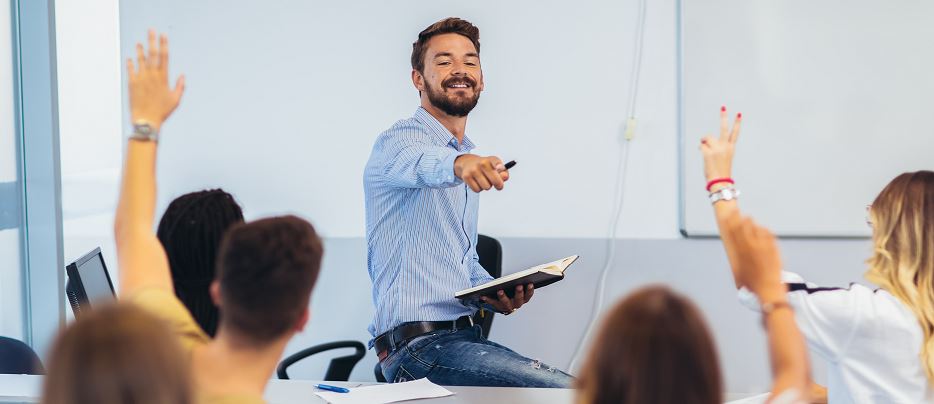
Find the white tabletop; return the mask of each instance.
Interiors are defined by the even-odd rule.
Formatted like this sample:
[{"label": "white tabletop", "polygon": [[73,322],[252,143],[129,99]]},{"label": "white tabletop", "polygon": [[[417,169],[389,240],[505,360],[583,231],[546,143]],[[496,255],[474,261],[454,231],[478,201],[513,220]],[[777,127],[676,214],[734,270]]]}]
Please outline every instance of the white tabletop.
[{"label": "white tabletop", "polygon": [[[446,386],[447,389],[455,393],[453,396],[415,401],[415,403],[433,404],[437,403],[450,404],[459,403],[463,404],[472,403],[484,404],[506,402],[518,404],[528,403],[555,404],[573,404],[573,390],[564,389],[514,388]],[[326,403],[315,394],[316,390],[314,386],[318,382],[303,380],[271,380],[267,387],[265,397],[269,404],[291,404]],[[41,392],[42,376],[8,375],[0,374],[0,403],[38,403]],[[753,395],[743,394],[739,395],[728,395],[727,401],[748,397],[734,403],[751,404],[760,404],[766,401],[768,394]],[[357,387],[374,383],[336,382],[326,382],[330,384],[347,387]]]},{"label": "white tabletop", "polygon": [[[428,404],[441,403],[447,404],[462,403],[480,403],[484,404],[500,402],[506,402],[518,404],[528,403],[555,404],[572,404],[574,391],[567,389],[512,388],[451,386],[446,388],[456,394],[448,397],[419,400],[415,402]],[[267,387],[265,397],[270,404],[291,404],[326,403],[315,395],[314,381],[298,380],[272,380]],[[38,403],[41,392],[42,376],[0,375],[0,403]],[[326,382],[329,384],[348,387],[355,387],[369,383],[356,383]]]}]

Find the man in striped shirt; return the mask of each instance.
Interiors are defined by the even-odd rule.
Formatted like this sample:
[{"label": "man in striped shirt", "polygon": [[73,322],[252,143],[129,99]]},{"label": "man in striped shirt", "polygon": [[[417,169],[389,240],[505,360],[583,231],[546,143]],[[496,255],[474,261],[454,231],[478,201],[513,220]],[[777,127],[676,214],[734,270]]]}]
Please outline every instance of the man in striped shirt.
[{"label": "man in striped shirt", "polygon": [[509,174],[499,157],[469,154],[475,145],[465,135],[467,116],[478,100],[484,85],[479,56],[479,30],[469,22],[449,17],[423,30],[412,48],[412,82],[420,94],[421,104],[412,118],[399,121],[377,138],[364,173],[368,252],[368,269],[373,285],[373,299],[377,314],[368,331],[375,337],[370,343],[379,356],[382,372],[388,381],[397,382],[426,377],[438,384],[448,385],[568,387],[572,378],[560,370],[522,356],[481,336],[479,326],[472,323],[470,316],[478,310],[491,310],[506,314],[516,311],[531,298],[534,292],[532,285],[517,287],[513,299],[500,290],[497,300],[484,298],[482,306],[454,299],[455,292],[493,280],[479,264],[476,249],[477,235],[478,193],[492,188],[502,190]]}]

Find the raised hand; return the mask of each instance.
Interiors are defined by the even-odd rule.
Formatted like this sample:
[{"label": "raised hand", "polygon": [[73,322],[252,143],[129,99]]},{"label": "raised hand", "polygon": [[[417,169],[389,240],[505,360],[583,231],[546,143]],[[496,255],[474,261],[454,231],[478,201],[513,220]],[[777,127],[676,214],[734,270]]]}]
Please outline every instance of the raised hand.
[{"label": "raised hand", "polygon": [[148,53],[142,44],[137,43],[136,47],[137,55],[137,62],[135,67],[132,59],[127,59],[127,71],[131,119],[132,123],[144,122],[150,124],[155,130],[159,130],[163,122],[168,118],[178,105],[184,90],[184,76],[180,76],[176,81],[174,88],[169,88],[168,65],[169,54],[167,37],[163,34],[158,37],[158,45],[155,31],[150,30],[148,34]]},{"label": "raised hand", "polygon": [[484,157],[471,154],[465,154],[456,158],[454,165],[454,174],[463,181],[475,192],[480,192],[494,188],[498,190],[502,190],[504,186],[504,182],[509,179],[509,174],[501,160],[496,156]]},{"label": "raised hand", "polygon": [[781,270],[782,264],[778,246],[774,235],[767,229],[755,223],[751,218],[736,216],[728,221],[727,228],[735,245],[736,257],[737,261],[734,269],[738,284],[746,287],[760,297],[762,301],[784,300],[785,291],[781,281]]},{"label": "raised hand", "polygon": [[731,177],[733,157],[734,156],[735,146],[739,136],[742,119],[742,113],[736,115],[732,128],[729,127],[729,118],[725,107],[722,107],[720,114],[720,134],[717,138],[708,135],[702,138],[700,147],[704,160],[704,170],[706,178],[709,181],[714,179]]}]

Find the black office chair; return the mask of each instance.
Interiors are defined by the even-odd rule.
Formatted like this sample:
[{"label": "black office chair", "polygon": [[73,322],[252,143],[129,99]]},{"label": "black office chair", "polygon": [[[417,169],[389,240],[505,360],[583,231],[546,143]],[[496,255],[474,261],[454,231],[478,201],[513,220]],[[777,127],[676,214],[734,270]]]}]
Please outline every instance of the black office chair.
[{"label": "black office chair", "polygon": [[277,375],[279,379],[286,380],[290,379],[287,373],[287,368],[297,362],[305,358],[315,354],[335,349],[348,348],[354,348],[355,352],[351,355],[343,356],[331,359],[324,378],[325,381],[348,381],[354,366],[364,357],[366,350],[365,346],[361,342],[349,340],[347,341],[339,341],[317,345],[303,350],[291,355],[280,362],[277,368]]},{"label": "black office chair", "polygon": [[[476,249],[480,265],[494,278],[499,278],[502,274],[502,245],[494,238],[480,234],[478,238]],[[486,311],[482,317],[479,311],[474,317],[474,323],[480,325],[482,335],[485,339],[489,335],[494,315]],[[374,368],[374,373],[375,377],[378,382],[387,382],[383,376],[381,367],[378,362]]]},{"label": "black office chair", "polygon": [[[476,249],[480,265],[494,278],[498,278],[502,276],[502,245],[494,238],[480,234],[478,238]],[[490,312],[485,312],[482,317],[479,312],[474,315],[474,323],[480,325],[482,330],[482,336],[486,339],[489,335],[494,315]]]},{"label": "black office chair", "polygon": [[13,339],[5,337],[0,337],[0,374],[19,374],[40,375],[44,374],[44,369],[39,358],[31,348],[23,342]]}]

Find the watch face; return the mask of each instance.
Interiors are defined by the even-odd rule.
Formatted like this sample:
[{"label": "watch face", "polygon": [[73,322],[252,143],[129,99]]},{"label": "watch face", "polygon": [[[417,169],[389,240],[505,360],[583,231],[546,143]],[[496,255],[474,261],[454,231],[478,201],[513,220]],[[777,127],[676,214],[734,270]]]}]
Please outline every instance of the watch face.
[{"label": "watch face", "polygon": [[134,125],[134,131],[139,134],[148,136],[152,135],[153,131],[153,129],[151,125],[147,124],[138,124]]}]

